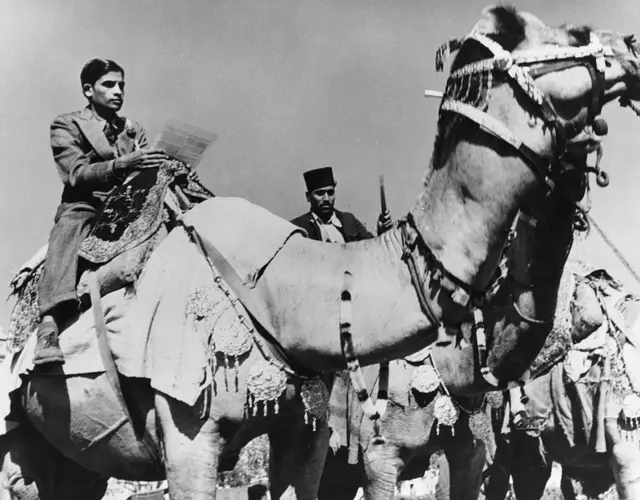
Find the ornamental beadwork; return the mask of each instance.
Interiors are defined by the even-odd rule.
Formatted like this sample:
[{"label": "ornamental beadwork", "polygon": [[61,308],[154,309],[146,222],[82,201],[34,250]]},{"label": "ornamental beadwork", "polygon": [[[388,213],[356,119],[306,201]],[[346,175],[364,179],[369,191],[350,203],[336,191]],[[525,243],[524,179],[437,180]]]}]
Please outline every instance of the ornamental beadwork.
[{"label": "ornamental beadwork", "polygon": [[165,162],[156,173],[150,170],[141,172],[129,182],[115,188],[105,201],[101,212],[90,233],[81,244],[78,255],[95,264],[102,264],[107,262],[123,252],[142,243],[159,228],[163,218],[163,203],[168,186],[173,179],[175,169],[171,166],[171,162]]},{"label": "ornamental beadwork", "polygon": [[229,306],[222,311],[214,327],[215,332],[214,337],[216,351],[221,352],[226,356],[236,358],[249,352],[253,345],[253,338],[239,320],[233,308]]},{"label": "ornamental beadwork", "polygon": [[429,394],[434,391],[437,390],[440,385],[440,379],[435,369],[430,365],[423,365],[419,366],[414,369],[410,383],[411,388],[423,394]]},{"label": "ornamental beadwork", "polygon": [[486,412],[482,411],[472,413],[469,417],[469,428],[475,438],[481,440],[485,443],[490,443],[492,434],[491,421]]},{"label": "ornamental beadwork", "polygon": [[437,425],[436,434],[440,434],[440,426],[443,425],[450,427],[452,435],[455,435],[454,426],[458,419],[460,411],[449,396],[439,395],[434,399],[434,416],[437,420]]},{"label": "ornamental beadwork", "polygon": [[263,417],[268,415],[268,403],[271,402],[273,406],[273,414],[279,414],[279,404],[278,400],[284,392],[286,388],[287,378],[286,373],[270,363],[266,361],[261,361],[251,367],[247,379],[247,398],[248,412],[249,416],[257,416],[261,405]]},{"label": "ornamental beadwork", "polygon": [[309,424],[309,418],[311,422],[314,432],[316,430],[317,420],[323,421],[328,419],[329,409],[329,392],[323,381],[317,378],[303,382],[301,390],[301,397],[305,410],[304,416],[305,420],[305,424]]},{"label": "ornamental beadwork", "polygon": [[11,313],[9,325],[7,344],[7,348],[10,353],[14,353],[22,350],[32,332],[37,328],[40,318],[40,312],[38,302],[39,293],[38,286],[41,274],[44,266],[40,264],[27,279],[23,287],[18,294],[18,298]]},{"label": "ornamental beadwork", "polygon": [[225,380],[229,366],[233,365],[236,375],[239,364],[239,357],[251,351],[253,344],[253,339],[250,329],[246,327],[233,306],[232,298],[228,297],[216,284],[208,284],[195,289],[189,296],[185,312],[185,316],[192,316],[197,324],[202,324],[209,336],[208,347],[213,372],[216,368],[215,361],[218,353],[224,357]]}]

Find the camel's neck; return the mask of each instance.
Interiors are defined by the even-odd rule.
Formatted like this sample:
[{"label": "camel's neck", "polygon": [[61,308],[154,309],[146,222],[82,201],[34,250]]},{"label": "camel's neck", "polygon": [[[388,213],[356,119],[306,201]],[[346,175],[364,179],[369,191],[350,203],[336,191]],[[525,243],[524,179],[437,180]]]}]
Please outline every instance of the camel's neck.
[{"label": "camel's neck", "polygon": [[301,237],[293,237],[268,266],[258,284],[257,289],[267,299],[278,341],[292,358],[307,368],[319,371],[344,369],[345,365],[340,343],[340,301],[344,272],[348,270],[352,275],[352,335],[356,353],[363,365],[405,356],[422,348],[435,339],[435,332],[421,310],[406,265],[402,260],[402,244],[400,230],[394,229],[375,239],[341,245],[317,242]]},{"label": "camel's neck", "polygon": [[[512,246],[513,255],[511,268],[512,278],[509,292],[497,297],[492,307],[486,309],[485,318],[492,331],[493,343],[487,364],[495,376],[502,380],[516,380],[530,366],[552,329],[557,301],[558,290],[564,266],[573,242],[573,203],[560,191],[546,200],[544,217],[538,218],[534,227],[519,227],[517,237]],[[527,222],[522,220],[519,226],[527,226]]]},{"label": "camel's neck", "polygon": [[[512,223],[518,211],[523,194],[518,179],[509,174],[509,168],[522,174],[523,168],[520,158],[505,158],[483,146],[464,143],[449,156],[448,165],[431,173],[424,191],[413,211],[417,226],[427,245],[444,266],[446,270],[476,290],[484,290],[492,278],[498,264]],[[504,172],[497,172],[495,167],[487,167],[493,163],[498,163]],[[460,167],[465,162],[464,172]],[[500,181],[489,181],[501,177]]]},{"label": "camel's neck", "polygon": [[[444,138],[436,140],[432,170],[427,175],[423,192],[412,212],[427,244],[449,273],[478,290],[483,290],[492,278],[498,263],[512,223],[520,207],[540,180],[515,149],[504,141],[486,132],[481,132],[478,126],[463,118],[457,117],[457,122],[449,132],[446,127],[451,115],[444,115],[439,132]],[[486,114],[502,124],[531,149],[540,155],[550,156],[552,138],[540,120],[532,120],[530,115],[519,102],[511,87],[503,85],[492,89],[492,101]]]}]

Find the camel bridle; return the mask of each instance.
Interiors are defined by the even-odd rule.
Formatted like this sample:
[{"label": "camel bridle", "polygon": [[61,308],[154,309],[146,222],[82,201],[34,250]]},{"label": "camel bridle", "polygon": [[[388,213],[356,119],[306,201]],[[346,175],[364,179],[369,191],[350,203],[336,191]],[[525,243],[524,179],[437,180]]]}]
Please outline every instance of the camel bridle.
[{"label": "camel bridle", "polygon": [[[452,72],[440,108],[440,115],[444,112],[454,113],[473,121],[483,130],[513,147],[542,182],[550,189],[556,188],[552,177],[552,168],[564,157],[567,146],[567,138],[575,134],[572,123],[565,124],[559,117],[550,100],[535,84],[535,79],[549,73],[582,66],[588,69],[592,82],[592,89],[588,112],[588,123],[594,123],[601,112],[604,103],[605,83],[604,78],[605,58],[613,55],[612,49],[604,47],[592,32],[589,45],[579,47],[552,47],[541,50],[522,52],[515,56],[485,34],[475,32],[460,41],[458,46],[467,41],[479,42],[492,53],[494,57],[470,63]],[[412,284],[416,292],[422,311],[438,329],[438,340],[446,340],[448,333],[433,309],[427,293],[427,285],[447,292],[455,304],[464,307],[471,306],[474,311],[476,341],[483,378],[494,387],[503,386],[486,365],[486,337],[481,309],[496,293],[509,274],[506,255],[515,235],[515,229],[518,218],[514,221],[495,276],[484,291],[475,290],[447,270],[430,249],[410,213],[400,224],[403,244],[403,259],[407,264]],[[547,158],[531,149],[501,122],[489,114],[477,104],[483,99],[479,96],[473,104],[455,97],[461,86],[462,78],[485,74],[489,91],[493,72],[505,73],[511,82],[520,88],[536,108],[553,135],[553,157]],[[525,321],[534,324],[547,324],[553,320],[539,320],[527,317],[514,305],[515,312]],[[416,253],[425,260],[425,274],[421,276],[416,257]],[[508,382],[508,386],[521,385],[529,378],[526,372],[519,381]]]},{"label": "camel bridle", "polygon": [[[595,34],[591,33],[589,45],[578,47],[550,47],[538,50],[524,51],[514,55],[488,36],[477,31],[464,38],[460,44],[469,41],[479,43],[492,53],[493,57],[470,63],[456,70],[450,74],[446,91],[439,112],[451,112],[462,116],[476,123],[486,132],[510,145],[534,172],[551,189],[555,188],[552,178],[552,169],[564,156],[567,146],[568,137],[576,135],[580,126],[571,122],[565,124],[559,117],[551,101],[536,85],[535,79],[550,73],[562,71],[576,67],[584,66],[589,72],[592,82],[592,88],[588,111],[587,123],[600,130],[604,125],[598,119],[604,103],[605,91],[605,58],[615,55],[610,47],[604,47]],[[534,106],[552,132],[554,145],[552,158],[547,158],[531,149],[501,122],[478,107],[458,99],[448,91],[456,88],[456,82],[462,78],[483,73],[492,74],[496,72],[507,76],[510,82],[520,88]]]}]

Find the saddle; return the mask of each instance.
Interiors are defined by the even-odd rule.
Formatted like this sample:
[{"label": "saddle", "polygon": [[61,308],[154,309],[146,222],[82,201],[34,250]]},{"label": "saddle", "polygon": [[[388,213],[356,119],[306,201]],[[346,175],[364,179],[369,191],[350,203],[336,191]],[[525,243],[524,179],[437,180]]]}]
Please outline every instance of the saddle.
[{"label": "saddle", "polygon": [[[166,236],[172,227],[172,217],[164,206],[168,199],[173,200],[172,211],[186,212],[195,205],[215,195],[200,183],[195,174],[184,163],[174,160],[166,162],[158,169],[144,170],[132,175],[124,184],[115,188],[107,198],[88,237],[83,241],[79,253],[87,265],[78,282],[77,294],[81,304],[86,301],[90,276],[95,275],[102,296],[121,288],[135,284],[152,252]],[[11,295],[17,298],[10,320],[8,342],[8,350],[13,352],[21,349],[32,331],[36,328],[39,320],[38,299],[38,284],[47,250],[45,245],[28,261],[20,269],[10,283]]]}]

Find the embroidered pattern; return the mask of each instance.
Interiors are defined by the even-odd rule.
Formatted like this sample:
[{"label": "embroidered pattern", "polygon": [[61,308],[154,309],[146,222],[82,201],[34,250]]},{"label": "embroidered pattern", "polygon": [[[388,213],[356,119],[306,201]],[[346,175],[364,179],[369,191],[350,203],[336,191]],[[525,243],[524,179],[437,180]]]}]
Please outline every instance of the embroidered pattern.
[{"label": "embroidered pattern", "polygon": [[492,427],[491,421],[486,412],[481,410],[474,412],[469,415],[469,427],[474,437],[481,440],[486,443],[490,443],[492,436]]},{"label": "embroidered pattern", "polygon": [[7,346],[8,352],[12,353],[20,351],[24,346],[31,333],[37,328],[40,316],[38,302],[38,285],[43,268],[41,263],[32,273],[28,278],[23,288],[18,294],[17,301],[13,309],[10,317],[8,333]]},{"label": "embroidered pattern", "polygon": [[208,357],[211,375],[215,374],[217,357],[220,354],[224,360],[225,387],[228,387],[227,372],[232,364],[237,381],[240,356],[249,353],[253,346],[252,326],[244,321],[236,309],[237,299],[231,297],[222,287],[218,286],[219,282],[198,287],[189,296],[184,316],[192,316],[198,328],[202,328],[206,332],[209,353]]},{"label": "embroidered pattern", "polygon": [[445,395],[439,394],[434,401],[434,416],[437,420],[437,425],[436,434],[440,435],[440,428],[442,425],[451,427],[451,432],[453,436],[455,433],[454,426],[458,419],[460,412],[458,408],[450,397]]},{"label": "embroidered pattern", "polygon": [[430,365],[425,364],[414,368],[410,383],[410,387],[423,394],[429,394],[437,390],[440,385],[440,379],[435,369]]},{"label": "embroidered pattern", "polygon": [[267,361],[262,361],[251,367],[247,380],[247,413],[251,416],[257,416],[261,407],[262,409],[262,415],[267,416],[269,412],[269,403],[272,404],[274,414],[279,414],[279,400],[286,388],[287,378],[285,373]]},{"label": "embroidered pattern", "polygon": [[305,423],[308,424],[310,417],[314,432],[316,429],[316,424],[317,420],[326,421],[329,415],[329,392],[323,381],[317,378],[303,382],[301,393],[301,397],[305,410]]},{"label": "embroidered pattern", "polygon": [[90,234],[83,242],[79,251],[79,255],[89,261],[98,264],[107,262],[120,253],[137,245],[144,241],[158,229],[163,220],[163,204],[167,188],[177,175],[187,175],[189,169],[178,161],[167,161],[157,170],[153,169],[141,171],[127,183],[114,189],[107,199]]}]

